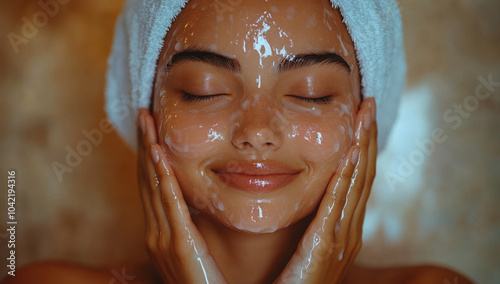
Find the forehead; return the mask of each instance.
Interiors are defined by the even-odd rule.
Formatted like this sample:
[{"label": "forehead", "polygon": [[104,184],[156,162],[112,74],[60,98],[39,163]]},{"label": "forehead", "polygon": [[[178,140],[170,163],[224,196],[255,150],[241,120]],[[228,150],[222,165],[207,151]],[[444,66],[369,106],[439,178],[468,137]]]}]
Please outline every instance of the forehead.
[{"label": "forehead", "polygon": [[181,12],[172,25],[166,37],[167,51],[170,55],[187,47],[200,46],[234,57],[238,57],[238,52],[248,55],[256,51],[262,57],[263,55],[284,57],[288,54],[311,52],[317,50],[327,50],[343,56],[350,65],[355,65],[354,47],[339,11],[333,8],[328,0],[314,0],[310,1],[296,0],[281,1],[271,0],[251,0],[215,1],[191,0]]}]

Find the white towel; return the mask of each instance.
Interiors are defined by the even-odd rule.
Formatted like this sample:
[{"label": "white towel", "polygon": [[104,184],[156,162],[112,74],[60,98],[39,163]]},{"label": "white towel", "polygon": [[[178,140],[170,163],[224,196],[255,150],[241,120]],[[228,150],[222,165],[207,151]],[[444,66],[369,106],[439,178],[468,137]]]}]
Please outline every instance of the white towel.
[{"label": "white towel", "polygon": [[[164,38],[173,21],[185,5],[188,0],[128,0],[118,20],[107,76],[106,97],[106,110],[110,120],[119,133],[135,152],[137,145],[136,136],[138,108],[149,107],[153,89],[153,84],[156,68],[156,63],[162,48]],[[331,0],[333,6],[339,9],[355,46],[356,54],[360,67],[363,98],[375,97],[377,105],[378,138],[379,150],[383,149],[396,116],[399,103],[399,98],[404,88],[406,67],[403,43],[401,15],[397,3],[393,0]]]}]

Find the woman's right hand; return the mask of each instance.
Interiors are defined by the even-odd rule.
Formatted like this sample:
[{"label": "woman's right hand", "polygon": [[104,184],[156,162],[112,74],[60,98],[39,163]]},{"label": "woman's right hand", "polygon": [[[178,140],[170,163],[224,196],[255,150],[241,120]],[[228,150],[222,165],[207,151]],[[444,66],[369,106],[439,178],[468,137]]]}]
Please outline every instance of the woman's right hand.
[{"label": "woman's right hand", "polygon": [[227,282],[212,256],[210,255],[206,242],[192,221],[187,205],[184,199],[173,170],[162,148],[158,143],[154,119],[148,109],[140,109],[138,117],[140,130],[138,134],[139,138],[138,160],[139,184],[146,217],[146,244],[150,255],[165,284],[166,283],[227,283]]}]

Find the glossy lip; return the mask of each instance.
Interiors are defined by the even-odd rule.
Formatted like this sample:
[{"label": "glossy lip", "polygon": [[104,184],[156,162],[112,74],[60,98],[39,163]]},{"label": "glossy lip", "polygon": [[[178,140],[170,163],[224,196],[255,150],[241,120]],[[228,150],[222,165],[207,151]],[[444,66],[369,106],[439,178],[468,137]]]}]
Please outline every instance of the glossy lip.
[{"label": "glossy lip", "polygon": [[301,170],[297,170],[283,164],[269,161],[261,162],[252,162],[240,161],[238,162],[230,163],[225,167],[214,168],[212,170],[222,182],[233,188],[244,191],[254,193],[261,193],[270,192],[281,188],[291,183],[300,174]]}]

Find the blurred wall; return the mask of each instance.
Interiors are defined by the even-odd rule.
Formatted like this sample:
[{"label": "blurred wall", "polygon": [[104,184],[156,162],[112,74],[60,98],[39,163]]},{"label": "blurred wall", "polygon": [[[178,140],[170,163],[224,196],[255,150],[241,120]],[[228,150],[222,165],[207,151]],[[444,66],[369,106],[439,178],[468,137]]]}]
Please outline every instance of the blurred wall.
[{"label": "blurred wall", "polygon": [[[134,155],[114,132],[110,133],[101,124],[106,117],[104,110],[104,95],[105,73],[115,22],[123,2],[119,0],[95,1],[71,1],[58,7],[43,26],[43,15],[38,19],[40,27],[34,31],[24,28],[26,19],[32,22],[35,15],[46,12],[36,0],[0,1],[0,98],[1,155],[2,181],[7,185],[7,169],[17,170],[17,265],[43,259],[58,259],[69,260],[91,265],[103,265],[132,259],[136,261],[147,258],[142,245],[143,229],[143,215],[137,185]],[[1,227],[4,232],[6,213],[6,192],[2,191],[0,209]],[[11,32],[21,36],[25,35],[29,42],[13,45],[7,36]],[[2,258],[0,270],[5,275],[4,256],[6,252],[5,239],[0,239]],[[73,155],[74,151],[79,151],[82,155]],[[57,164],[59,175],[53,169]]]},{"label": "blurred wall", "polygon": [[[466,273],[479,283],[500,283],[500,228],[499,224],[500,186],[500,71],[500,21],[498,17],[500,2],[463,0],[420,1],[402,0],[399,2],[403,17],[408,67],[408,84],[399,111],[399,116],[390,138],[387,150],[379,156],[376,179],[367,210],[364,228],[364,244],[357,261],[367,264],[380,265],[419,263],[430,262],[447,266]],[[454,283],[452,279],[443,279],[443,283]],[[483,84],[492,79],[492,84]]]},{"label": "blurred wall", "polygon": [[[7,185],[7,170],[17,170],[17,266],[41,259],[60,259],[98,266],[146,259],[143,242],[143,216],[136,184],[135,157],[114,132],[109,132],[103,123],[105,119],[103,91],[107,57],[109,53],[115,20],[123,4],[122,0],[94,1],[68,1],[44,21],[43,17],[38,19],[40,27],[30,31],[24,22],[45,11],[36,0],[0,1],[0,99],[0,143],[2,182]],[[430,262],[446,265],[462,271],[482,283],[494,283],[500,276],[495,268],[500,266],[500,232],[498,207],[500,203],[500,130],[498,125],[500,102],[500,90],[492,89],[490,97],[478,101],[478,106],[468,105],[467,117],[461,115],[460,124],[442,119],[445,113],[456,116],[455,105],[471,104],[482,78],[492,77],[495,82],[500,82],[500,23],[496,14],[500,9],[499,1],[445,0],[401,0],[408,64],[408,88],[403,98],[398,119],[387,150],[380,155],[377,178],[370,201],[365,222],[364,246],[358,259],[361,263],[377,265]],[[7,257],[5,226],[6,222],[6,193],[2,193],[0,208],[0,258]],[[8,34],[26,35],[27,42],[13,44]],[[72,156],[71,152],[79,150],[85,155]],[[441,135],[433,141],[433,133],[440,130]],[[0,275],[6,274],[6,267],[1,265]]]}]

